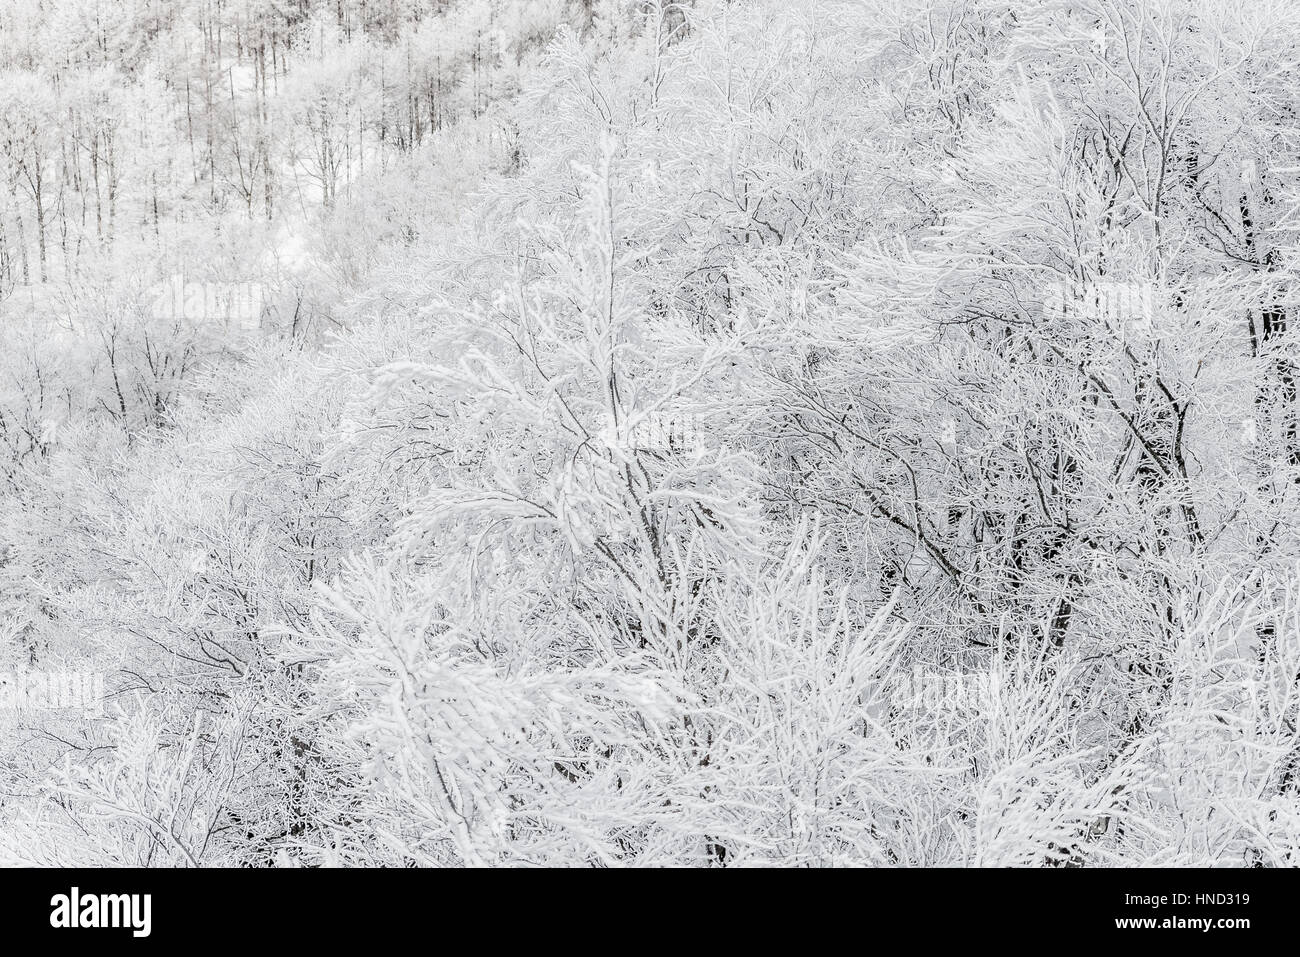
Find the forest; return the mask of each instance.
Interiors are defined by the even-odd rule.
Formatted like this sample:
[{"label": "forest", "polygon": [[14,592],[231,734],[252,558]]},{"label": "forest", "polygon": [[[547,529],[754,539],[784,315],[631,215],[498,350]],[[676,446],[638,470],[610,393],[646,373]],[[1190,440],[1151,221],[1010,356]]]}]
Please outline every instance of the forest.
[{"label": "forest", "polygon": [[6,0],[0,4],[0,865],[51,867],[1300,867],[1300,427],[1295,310],[1300,307],[1300,3],[1278,0]]}]

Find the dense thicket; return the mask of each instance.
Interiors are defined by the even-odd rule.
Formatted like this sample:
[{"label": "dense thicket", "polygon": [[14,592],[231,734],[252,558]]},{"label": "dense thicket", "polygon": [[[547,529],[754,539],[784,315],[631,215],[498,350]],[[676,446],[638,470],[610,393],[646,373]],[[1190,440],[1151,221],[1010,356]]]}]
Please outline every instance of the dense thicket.
[{"label": "dense thicket", "polygon": [[[673,3],[470,0],[17,0],[0,11],[0,670],[103,673],[106,714],[24,708],[0,712],[0,861],[46,864],[1296,865],[1300,860],[1300,603],[1295,339],[1300,9],[1288,0],[830,0]],[[254,289],[253,313],[221,297]]]}]

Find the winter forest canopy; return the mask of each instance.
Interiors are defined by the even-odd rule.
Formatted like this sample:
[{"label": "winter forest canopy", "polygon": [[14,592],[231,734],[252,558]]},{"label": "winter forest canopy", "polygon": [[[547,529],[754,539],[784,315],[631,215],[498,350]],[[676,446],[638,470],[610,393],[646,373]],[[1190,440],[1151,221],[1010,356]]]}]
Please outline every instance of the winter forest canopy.
[{"label": "winter forest canopy", "polygon": [[1300,866],[1300,447],[1295,310],[1300,201],[1300,3],[1271,0],[6,0],[0,22],[0,863],[38,865]]}]

